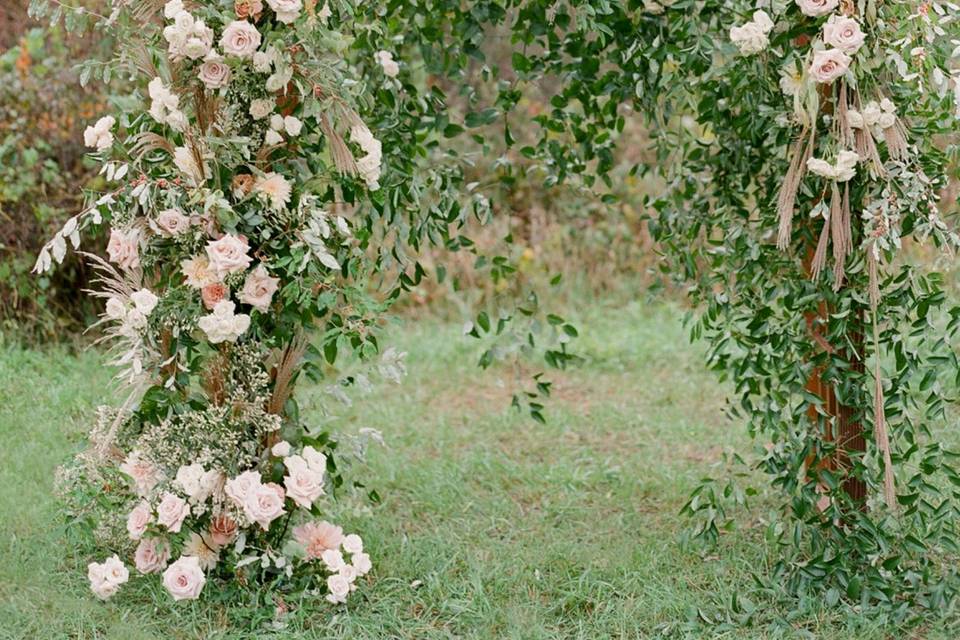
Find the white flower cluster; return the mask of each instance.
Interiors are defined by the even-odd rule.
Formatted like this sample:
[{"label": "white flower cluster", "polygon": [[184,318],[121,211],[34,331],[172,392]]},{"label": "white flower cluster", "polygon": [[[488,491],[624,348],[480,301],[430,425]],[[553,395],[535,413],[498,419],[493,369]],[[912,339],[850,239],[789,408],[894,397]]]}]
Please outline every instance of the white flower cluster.
[{"label": "white flower cluster", "polygon": [[294,116],[283,116],[279,114],[273,114],[270,119],[270,127],[265,136],[265,144],[270,145],[275,145],[283,143],[282,132],[291,137],[299,136],[304,123]]},{"label": "white flower cluster", "polygon": [[896,124],[897,118],[896,105],[888,98],[884,98],[880,102],[870,101],[864,106],[862,112],[850,109],[848,113],[848,122],[851,127],[856,129],[871,128],[881,131],[892,127]]},{"label": "white flower cluster", "polygon": [[364,124],[356,124],[351,130],[351,140],[360,146],[366,155],[358,159],[356,163],[359,172],[370,190],[379,190],[379,181],[381,173],[382,151],[381,144]]},{"label": "white flower cluster", "polygon": [[735,26],[730,29],[730,39],[739,49],[742,55],[749,55],[759,53],[769,47],[769,34],[774,27],[774,23],[765,11],[759,10],[753,14],[752,20],[740,26]]},{"label": "white flower cluster", "polygon": [[101,118],[92,126],[88,126],[84,132],[84,142],[87,147],[94,148],[98,151],[102,151],[110,147],[113,143],[114,139],[111,131],[117,121],[111,116],[106,116]]},{"label": "white flower cluster", "polygon": [[233,342],[246,332],[250,325],[250,316],[246,314],[234,314],[235,302],[225,299],[216,304],[212,313],[201,318],[198,322],[199,328],[204,331],[211,344],[218,344],[224,342]]},{"label": "white flower cluster", "polygon": [[203,58],[211,51],[214,38],[214,31],[206,26],[202,19],[196,19],[184,9],[181,0],[171,0],[165,7],[165,16],[174,20],[173,24],[164,28],[163,35],[168,43],[168,54],[172,61],[179,61],[185,58],[196,60]]},{"label": "white flower cluster", "polygon": [[856,152],[847,150],[843,150],[838,153],[836,161],[833,163],[817,158],[810,158],[807,163],[807,168],[816,175],[838,182],[845,182],[851,180],[856,174],[856,168],[860,158]]},{"label": "white flower cluster", "polygon": [[166,87],[158,76],[148,83],[148,92],[152,102],[149,111],[150,115],[159,123],[168,125],[176,131],[182,131],[186,129],[188,122],[186,115],[179,109],[180,103],[179,97]]}]

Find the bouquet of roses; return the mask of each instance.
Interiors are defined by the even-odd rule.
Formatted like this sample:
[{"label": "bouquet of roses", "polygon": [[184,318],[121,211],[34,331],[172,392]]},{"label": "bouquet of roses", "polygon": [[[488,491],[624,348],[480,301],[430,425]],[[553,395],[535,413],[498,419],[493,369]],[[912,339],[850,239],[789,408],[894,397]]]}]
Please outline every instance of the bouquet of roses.
[{"label": "bouquet of roses", "polygon": [[[310,434],[299,422],[292,389],[311,347],[306,335],[321,322],[329,345],[345,342],[359,351],[369,343],[369,316],[356,301],[361,288],[348,285],[362,261],[342,196],[379,188],[382,147],[352,106],[357,100],[344,89],[360,84],[341,54],[347,38],[330,24],[349,20],[310,0],[171,0],[165,4],[141,0],[116,0],[104,24],[125,27],[140,43],[121,51],[120,64],[144,78],[147,93],[123,104],[139,105],[102,118],[84,132],[111,189],[97,196],[42,249],[35,271],[44,272],[63,259],[68,245],[78,248],[83,229],[109,222],[108,260],[89,255],[99,272],[97,295],[106,300],[100,327],[131,394],[120,408],[102,408],[84,462],[110,491],[129,540],[123,554],[88,566],[92,591],[109,598],[129,576],[124,559],[143,574],[157,573],[174,600],[197,598],[210,576],[320,595],[341,603],[372,566],[359,537],[323,520],[322,501],[340,482],[331,453],[335,444],[324,435]],[[400,68],[387,54],[378,58],[381,72],[393,77]]]}]

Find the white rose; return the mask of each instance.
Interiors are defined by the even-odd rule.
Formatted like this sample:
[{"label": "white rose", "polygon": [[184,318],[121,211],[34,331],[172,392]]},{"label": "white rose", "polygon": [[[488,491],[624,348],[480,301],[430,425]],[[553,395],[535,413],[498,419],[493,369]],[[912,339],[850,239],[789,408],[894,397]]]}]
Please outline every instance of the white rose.
[{"label": "white rose", "polygon": [[367,574],[372,569],[372,564],[368,554],[362,552],[353,555],[352,559],[352,563],[358,574],[362,576]]},{"label": "white rose", "polygon": [[291,446],[289,442],[281,440],[281,441],[276,443],[271,449],[271,453],[276,457],[280,457],[281,458],[289,456],[291,451]]},{"label": "white rose", "polygon": [[825,15],[835,9],[839,4],[839,0],[795,0],[803,14],[814,17]]},{"label": "white rose", "polygon": [[149,316],[155,308],[160,299],[148,289],[141,289],[131,294],[130,298],[134,305],[136,310],[145,316]]},{"label": "white rose", "polygon": [[342,544],[344,550],[351,554],[358,554],[363,552],[363,546],[362,539],[356,534],[349,534],[343,539]]},{"label": "white rose", "polygon": [[107,317],[113,320],[122,320],[126,314],[126,309],[123,303],[117,297],[110,297],[107,301],[105,311]]},{"label": "white rose", "polygon": [[266,132],[264,138],[264,142],[265,146],[269,146],[278,145],[283,143],[283,138],[281,134],[275,130],[271,129]]},{"label": "white rose", "polygon": [[218,344],[224,342],[234,342],[250,328],[250,315],[234,313],[235,305],[232,301],[225,299],[216,304],[211,314],[202,317],[198,322],[198,326],[206,335],[208,340],[213,344]]},{"label": "white rose", "polygon": [[302,0],[266,0],[268,4],[275,12],[279,21],[285,24],[290,24],[296,20],[299,16],[303,6]]},{"label": "white rose", "polygon": [[206,248],[206,252],[210,266],[220,278],[232,273],[246,270],[253,260],[248,254],[249,246],[245,239],[230,234],[226,234],[218,240],[209,243]]},{"label": "white rose", "polygon": [[343,575],[335,574],[328,577],[327,582],[327,586],[330,593],[327,596],[327,600],[333,603],[340,603],[345,602],[350,591],[351,583]]},{"label": "white rose", "polygon": [[767,34],[754,22],[749,22],[741,26],[732,27],[729,34],[731,42],[738,46],[742,55],[749,55],[759,53],[766,49],[769,44],[769,39]]},{"label": "white rose", "polygon": [[192,497],[199,493],[201,489],[201,482],[205,474],[203,466],[199,464],[179,466],[174,482],[186,495]]},{"label": "white rose", "polygon": [[856,174],[856,167],[860,160],[859,156],[855,151],[843,150],[838,154],[836,164],[837,181],[842,182],[850,181]]},{"label": "white rose", "polygon": [[278,290],[279,279],[270,276],[265,267],[261,264],[254,270],[248,274],[239,296],[241,302],[252,306],[262,312],[266,312],[269,308],[273,295]]},{"label": "white rose", "polygon": [[877,102],[871,101],[864,107],[862,113],[865,124],[870,127],[877,125],[882,114],[881,108]]},{"label": "white rose", "polygon": [[265,118],[273,111],[275,105],[275,101],[268,99],[256,99],[251,102],[249,113],[253,119],[258,120]]},{"label": "white rose", "polygon": [[101,118],[91,127],[87,127],[84,132],[84,140],[86,147],[95,148],[99,151],[103,151],[111,146],[114,140],[111,130],[117,121],[111,116],[106,116]]},{"label": "white rose", "polygon": [[220,41],[221,47],[226,54],[242,58],[251,57],[261,44],[261,35],[253,25],[244,20],[237,20],[230,23],[225,29]]},{"label": "white rose", "polygon": [[847,120],[848,124],[851,128],[860,129],[864,128],[865,124],[864,116],[858,111],[853,109],[849,109],[847,113]]},{"label": "white rose", "polygon": [[197,599],[202,590],[206,580],[198,558],[191,556],[186,556],[180,558],[166,569],[163,574],[163,585],[176,601]]},{"label": "white rose", "polygon": [[301,132],[303,124],[299,119],[293,116],[286,116],[283,120],[283,126],[289,136],[298,136]]},{"label": "white rose", "polygon": [[836,179],[836,171],[834,165],[824,160],[816,158],[810,158],[807,162],[807,167],[810,172],[814,174],[825,178],[832,179]]}]

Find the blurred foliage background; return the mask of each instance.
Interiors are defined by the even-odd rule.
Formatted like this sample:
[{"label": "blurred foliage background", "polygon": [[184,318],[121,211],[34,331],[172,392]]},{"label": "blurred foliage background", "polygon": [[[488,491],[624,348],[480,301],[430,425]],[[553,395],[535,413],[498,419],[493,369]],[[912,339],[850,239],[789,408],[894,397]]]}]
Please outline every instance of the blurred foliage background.
[{"label": "blurred foliage background", "polygon": [[[90,272],[72,252],[65,266],[47,277],[37,278],[30,273],[38,250],[63,221],[82,207],[84,189],[98,190],[97,167],[84,157],[82,129],[107,111],[107,104],[130,91],[122,79],[81,87],[75,63],[84,58],[110,56],[112,44],[98,34],[68,35],[61,29],[29,20],[26,0],[5,0],[0,19],[0,334],[5,339],[32,343],[71,340],[86,328],[97,311],[91,299],[81,294]],[[654,256],[642,199],[651,189],[632,174],[631,167],[647,161],[646,131],[635,121],[625,131],[611,192],[620,199],[615,205],[607,204],[573,181],[557,187],[546,183],[545,174],[519,154],[521,143],[506,151],[502,130],[487,130],[467,142],[456,137],[450,144],[470,144],[472,148],[459,150],[477,159],[470,171],[472,182],[496,189],[491,200],[495,214],[485,226],[478,223],[467,233],[475,244],[475,252],[450,253],[442,249],[429,249],[419,258],[430,273],[444,272],[445,278],[427,278],[399,305],[403,312],[454,318],[467,317],[481,305],[493,304],[499,296],[520,295],[531,290],[551,291],[559,304],[582,304],[595,297],[635,298],[647,293]],[[483,92],[490,63],[509,69],[511,46],[507,34],[490,33],[488,63],[471,70],[477,92]],[[547,109],[551,87],[531,87],[523,99],[523,117],[532,118]],[[484,271],[501,255],[518,268],[514,277],[494,280]],[[547,286],[555,274],[562,274],[564,287]],[[526,128],[517,121],[511,134],[520,138]],[[89,0],[89,8],[96,11],[103,0]],[[87,244],[85,249],[97,251],[103,247]]]}]

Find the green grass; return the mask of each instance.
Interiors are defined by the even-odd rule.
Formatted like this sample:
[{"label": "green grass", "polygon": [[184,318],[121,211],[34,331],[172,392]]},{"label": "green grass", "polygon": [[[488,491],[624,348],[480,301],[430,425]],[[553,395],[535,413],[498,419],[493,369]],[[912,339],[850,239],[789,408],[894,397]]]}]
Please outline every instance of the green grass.
[{"label": "green grass", "polygon": [[[370,581],[346,608],[321,605],[293,616],[285,630],[246,629],[242,609],[208,602],[173,604],[154,580],[135,581],[108,603],[97,602],[87,590],[83,556],[65,545],[52,493],[53,469],[80,447],[92,410],[103,398],[110,374],[94,352],[75,357],[60,352],[0,351],[0,522],[0,638],[47,639],[448,638],[789,638],[949,638],[957,635],[930,627],[906,635],[870,617],[826,611],[809,602],[798,613],[761,599],[752,626],[706,624],[721,616],[733,592],[751,589],[751,571],[763,571],[773,556],[762,544],[760,512],[740,514],[741,527],[709,556],[681,548],[678,541],[688,522],[676,515],[698,479],[713,472],[724,450],[749,447],[742,427],[723,418],[724,389],[703,368],[698,349],[689,345],[675,308],[634,306],[600,309],[578,319],[585,365],[552,377],[556,382],[545,426],[509,409],[513,370],[476,370],[477,348],[451,324],[411,322],[393,332],[391,343],[408,352],[409,375],[403,384],[357,402],[348,412],[348,425],[381,429],[389,446],[371,451],[366,477],[384,498],[381,505],[337,515],[363,537],[376,565]],[[302,389],[308,409],[319,389]]]}]

